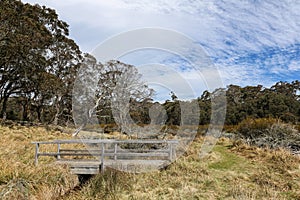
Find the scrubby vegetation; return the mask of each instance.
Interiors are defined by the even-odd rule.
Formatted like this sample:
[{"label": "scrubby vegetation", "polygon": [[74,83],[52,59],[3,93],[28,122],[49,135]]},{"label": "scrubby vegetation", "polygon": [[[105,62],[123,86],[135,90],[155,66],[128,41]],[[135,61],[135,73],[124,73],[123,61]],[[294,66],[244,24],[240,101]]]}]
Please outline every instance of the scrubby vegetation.
[{"label": "scrubby vegetation", "polygon": [[185,154],[165,169],[155,172],[143,174],[130,174],[118,171],[110,170],[91,178],[86,184],[80,185],[76,176],[71,174],[66,166],[59,166],[53,165],[53,158],[43,158],[38,166],[33,166],[34,146],[30,141],[39,140],[49,140],[61,138],[68,139],[69,135],[59,131],[47,130],[43,127],[32,127],[16,126],[6,127],[0,126],[1,143],[0,148],[0,199],[81,199],[209,199],[300,199],[300,158],[292,155],[288,151],[281,149],[274,150],[250,146],[240,141],[235,142],[224,138],[220,140],[213,150],[207,157],[200,159],[199,152],[203,139],[199,135]]},{"label": "scrubby vegetation", "polygon": [[288,124],[283,122],[279,119],[269,118],[258,118],[260,119],[247,118],[240,123],[237,127],[236,131],[237,137],[242,139],[249,144],[254,145],[261,147],[276,148],[284,148],[296,153],[300,151],[300,134],[294,125]]}]

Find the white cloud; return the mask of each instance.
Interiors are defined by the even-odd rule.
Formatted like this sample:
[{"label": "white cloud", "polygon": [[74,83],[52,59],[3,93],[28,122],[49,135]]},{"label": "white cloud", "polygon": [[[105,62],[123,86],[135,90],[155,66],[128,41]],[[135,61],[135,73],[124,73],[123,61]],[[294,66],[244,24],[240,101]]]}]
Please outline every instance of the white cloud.
[{"label": "white cloud", "polygon": [[288,70],[292,72],[296,71],[300,71],[300,61],[292,61],[288,67]]},{"label": "white cloud", "polygon": [[254,66],[250,66],[232,65],[221,65],[223,66],[218,66],[220,75],[221,75],[223,81],[225,86],[232,84],[243,86],[252,85],[256,85],[260,84],[265,86],[269,86],[275,82],[271,79],[269,79],[263,75],[264,71],[264,70]]},{"label": "white cloud", "polygon": [[184,72],[180,71],[175,67],[171,65],[155,64],[147,64],[145,65],[138,66],[139,73],[141,74],[144,81],[150,85],[156,92],[159,100],[163,100],[170,99],[169,93],[172,91],[181,99],[187,99],[196,98],[200,96],[204,90],[209,90],[206,84],[206,81],[197,70],[186,71]]},{"label": "white cloud", "polygon": [[31,3],[38,2],[53,7],[58,10],[60,15],[71,24],[81,24],[82,28],[89,27],[97,27],[98,32],[110,30],[111,34],[115,34],[119,31],[123,31],[140,27],[159,26],[167,28],[172,28],[188,34],[207,45],[209,49],[220,51],[222,50],[227,52],[245,50],[258,50],[262,46],[272,46],[276,45],[283,46],[292,44],[299,41],[300,19],[299,8],[300,10],[300,2],[296,1],[274,1],[270,2],[262,1],[239,1],[231,0],[224,2],[215,0],[213,1],[204,1],[176,0],[172,1],[166,0],[159,0],[155,1],[145,0],[112,0],[108,1],[80,0],[69,0],[65,1],[55,0],[51,1],[45,0],[26,0]]},{"label": "white cloud", "polygon": [[[224,84],[255,85],[260,84],[269,85],[275,81],[277,76],[278,81],[288,77],[291,73],[299,70],[300,62],[295,58],[288,56],[293,51],[300,52],[299,46],[283,53],[279,51],[300,42],[300,2],[295,0],[257,1],[240,1],[232,0],[224,1],[214,0],[210,1],[206,0],[193,1],[189,0],[156,0],[114,0],[106,1],[84,0],[51,0],[26,0],[26,2],[40,2],[56,9],[62,19],[68,22],[71,27],[71,35],[85,52],[89,52],[101,42],[115,34],[133,29],[147,27],[159,27],[171,29],[181,32],[191,37],[201,44],[218,67]],[[126,59],[132,64],[152,63],[152,54],[136,59]],[[197,87],[197,78],[193,76],[194,71],[180,72],[185,74],[185,79],[190,80],[191,84]],[[173,73],[162,78],[174,81]],[[280,49],[276,52],[271,53],[272,49]],[[160,58],[164,55],[155,55]],[[156,62],[163,64],[165,62]]]}]

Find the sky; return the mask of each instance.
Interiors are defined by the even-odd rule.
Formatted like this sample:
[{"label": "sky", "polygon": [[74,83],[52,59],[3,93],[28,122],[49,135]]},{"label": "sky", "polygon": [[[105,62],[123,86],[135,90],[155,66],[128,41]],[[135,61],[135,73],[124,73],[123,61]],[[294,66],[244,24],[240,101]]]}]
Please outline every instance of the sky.
[{"label": "sky", "polygon": [[294,0],[230,0],[224,1],[214,0],[110,0],[26,0],[22,2],[44,5],[55,9],[59,15],[59,18],[67,22],[70,26],[70,36],[80,47],[83,52],[92,53],[102,43],[126,32],[144,28],[151,28],[171,30],[189,38],[196,44],[203,49],[204,54],[210,59],[214,69],[204,74],[198,67],[192,67],[194,63],[170,52],[163,51],[159,49],[149,49],[137,50],[122,56],[120,60],[139,67],[143,73],[147,74],[145,80],[152,84],[158,93],[157,98],[161,100],[171,97],[168,92],[173,91],[183,98],[191,98],[195,96],[200,96],[202,91],[211,87],[213,81],[218,82],[217,86],[224,87],[231,84],[243,86],[260,84],[269,87],[279,81],[291,81],[300,79],[300,1]]}]

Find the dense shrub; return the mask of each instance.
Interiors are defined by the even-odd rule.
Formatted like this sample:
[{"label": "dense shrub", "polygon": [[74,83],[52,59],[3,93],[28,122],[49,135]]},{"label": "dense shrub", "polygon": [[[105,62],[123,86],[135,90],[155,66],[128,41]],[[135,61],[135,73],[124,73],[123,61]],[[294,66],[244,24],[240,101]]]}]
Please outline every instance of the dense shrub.
[{"label": "dense shrub", "polygon": [[294,152],[300,151],[300,134],[298,130],[293,126],[289,124],[284,123],[279,120],[271,118],[267,118],[255,119],[247,118],[240,123],[237,128],[237,134],[238,138],[241,138],[245,140],[250,144],[255,145],[262,147],[277,148],[286,148]]},{"label": "dense shrub", "polygon": [[268,129],[274,124],[278,122],[278,120],[273,118],[263,118],[255,119],[251,118],[247,118],[241,122],[238,126],[237,128],[237,132],[241,137],[249,139],[253,139],[259,137],[264,134],[265,134]]}]

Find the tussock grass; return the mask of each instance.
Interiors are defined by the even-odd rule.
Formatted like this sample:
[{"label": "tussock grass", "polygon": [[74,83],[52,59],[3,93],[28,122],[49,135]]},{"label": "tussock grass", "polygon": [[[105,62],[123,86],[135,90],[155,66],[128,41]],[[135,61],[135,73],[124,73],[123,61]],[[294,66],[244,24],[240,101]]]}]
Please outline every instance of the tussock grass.
[{"label": "tussock grass", "polygon": [[300,158],[292,155],[284,149],[273,150],[260,148],[247,145],[241,142],[234,142],[224,138],[220,139],[210,154],[203,158],[199,159],[199,151],[204,138],[198,136],[184,155],[163,170],[142,174],[129,174],[111,169],[102,174],[93,177],[86,183],[80,186],[76,176],[70,174],[67,166],[57,166],[52,164],[53,158],[44,158],[38,166],[34,166],[34,146],[29,142],[39,140],[68,139],[70,135],[55,131],[48,131],[40,127],[31,128],[25,127],[0,127],[1,142],[0,147],[0,199],[64,199],[68,200],[93,199],[244,199],[300,199]]},{"label": "tussock grass", "polygon": [[241,144],[235,144],[228,139],[221,139],[215,147],[212,153],[202,159],[199,158],[199,151],[203,138],[197,138],[195,142],[189,148],[185,155],[163,170],[155,172],[143,174],[125,174],[121,172],[111,171],[107,172],[104,176],[96,176],[86,185],[80,190],[65,198],[68,199],[148,199],[247,199],[300,199],[299,189],[300,177],[299,168],[300,162],[298,158],[283,150],[274,151],[262,149]]},{"label": "tussock grass", "polygon": [[0,135],[1,139],[0,148],[0,199],[53,199],[57,198],[78,184],[77,177],[69,173],[68,169],[51,164],[51,158],[43,159],[43,162],[38,166],[34,166],[34,145],[30,143],[34,140],[50,140],[62,138],[68,138],[69,136],[57,131],[48,131],[41,127],[25,127],[21,126],[5,127],[0,126]]}]

